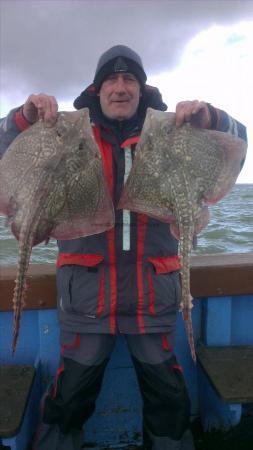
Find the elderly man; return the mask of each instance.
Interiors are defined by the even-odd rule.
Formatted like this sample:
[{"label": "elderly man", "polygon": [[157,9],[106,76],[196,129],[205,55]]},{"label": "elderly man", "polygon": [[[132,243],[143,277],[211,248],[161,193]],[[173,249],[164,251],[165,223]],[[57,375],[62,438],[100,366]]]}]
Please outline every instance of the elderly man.
[{"label": "elderly man", "polygon": [[[104,167],[116,213],[115,228],[98,235],[67,241],[58,241],[59,253],[57,264],[58,308],[59,313],[61,348],[61,363],[54,386],[45,397],[41,427],[34,444],[34,449],[45,450],[79,450],[83,443],[82,426],[94,411],[96,399],[99,393],[105,369],[111,354],[117,333],[124,334],[135,368],[143,401],[143,424],[145,448],[156,450],[193,450],[194,446],[189,430],[190,405],[181,368],[173,354],[173,339],[180,296],[178,248],[176,239],[171,235],[167,224],[145,216],[116,209],[126,177],[130,170],[137,140],[141,132],[147,107],[163,111],[167,109],[157,88],[146,85],[146,75],[140,58],[132,49],[118,44],[105,52],[99,59],[93,83],[73,102],[76,109],[88,107],[96,140],[103,157]],[[32,94],[23,106],[12,111],[1,123],[1,143],[0,152],[4,152],[16,135],[41,118],[50,126],[57,120],[58,105],[55,98],[44,94]],[[246,139],[246,128],[225,113],[204,102],[194,101],[179,102],[176,108],[176,123],[178,127],[189,120],[197,126],[229,132]]]}]

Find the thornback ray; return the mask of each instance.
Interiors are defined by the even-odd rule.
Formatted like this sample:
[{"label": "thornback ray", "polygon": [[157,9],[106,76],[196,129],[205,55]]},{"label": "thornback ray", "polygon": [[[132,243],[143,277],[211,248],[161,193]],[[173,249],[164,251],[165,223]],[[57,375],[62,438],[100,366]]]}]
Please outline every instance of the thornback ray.
[{"label": "thornback ray", "polygon": [[47,242],[50,237],[63,240],[73,239],[103,232],[114,226],[114,209],[105,177],[101,155],[92,132],[88,108],[77,111],[71,112],[61,112],[55,125],[51,128],[39,121],[17,136],[5,153],[0,163],[0,212],[7,216],[7,220],[11,227],[13,233],[19,241],[19,254],[18,267],[13,300],[14,310],[13,353],[15,352],[19,329],[21,311],[24,305],[26,278],[32,247],[43,241]]},{"label": "thornback ray", "polygon": [[247,145],[243,140],[227,133],[193,127],[190,123],[186,123],[179,127],[175,127],[175,113],[161,112],[148,108],[140,139],[137,145],[133,164],[122,194],[118,207],[136,212],[143,213],[162,221],[169,223],[172,234],[179,240],[179,253],[181,264],[181,274],[182,296],[181,306],[192,357],[196,361],[191,315],[190,274],[190,255],[194,236],[206,226],[209,220],[208,205],[214,204],[225,196],[233,186],[239,174],[245,159]]}]

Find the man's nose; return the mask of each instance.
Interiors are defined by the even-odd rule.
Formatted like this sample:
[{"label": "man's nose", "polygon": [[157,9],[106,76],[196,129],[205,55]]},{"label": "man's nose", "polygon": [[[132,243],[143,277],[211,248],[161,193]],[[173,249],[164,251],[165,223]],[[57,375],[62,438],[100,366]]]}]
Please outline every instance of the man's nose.
[{"label": "man's nose", "polygon": [[118,92],[125,92],[126,88],[126,84],[123,77],[119,76],[116,81],[115,86],[115,90]]}]

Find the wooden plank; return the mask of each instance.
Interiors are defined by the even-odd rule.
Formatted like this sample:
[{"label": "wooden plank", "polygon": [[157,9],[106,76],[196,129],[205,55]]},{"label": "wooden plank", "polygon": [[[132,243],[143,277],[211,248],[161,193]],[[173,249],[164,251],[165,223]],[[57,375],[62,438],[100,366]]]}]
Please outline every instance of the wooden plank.
[{"label": "wooden plank", "polygon": [[253,346],[233,346],[209,347],[201,346],[197,351],[197,358],[204,372],[215,390],[221,399],[226,403],[253,403]]},{"label": "wooden plank", "polygon": [[[56,308],[56,300],[57,296],[55,278],[55,266],[52,264],[39,265],[41,264],[30,265],[28,272],[27,283],[26,300],[25,298],[26,305],[23,309],[49,309]],[[5,267],[0,269],[0,290],[1,296],[0,307],[0,311],[5,311],[12,310],[12,301],[16,275],[16,267]]]},{"label": "wooden plank", "polygon": [[34,366],[22,365],[17,366],[13,365],[0,365],[0,438],[7,438],[15,436],[18,432],[20,428],[31,389],[35,374],[35,370]]},{"label": "wooden plank", "polygon": [[222,254],[192,257],[191,262],[191,290],[192,296],[196,298],[201,297],[216,297],[242,295],[248,295],[253,294],[253,253],[246,253],[244,254]]},{"label": "wooden plank", "polygon": [[[194,298],[200,298],[244,295],[253,294],[253,253],[246,253],[244,254],[222,254],[202,256],[194,256],[191,260],[191,292]],[[27,283],[28,287],[26,294],[26,309],[41,309],[56,308],[55,266],[52,264],[34,264],[29,267]],[[16,277],[16,267],[2,267],[0,270],[0,311],[7,311],[12,309],[12,301],[14,286],[14,281]]]},{"label": "wooden plank", "polygon": [[253,265],[253,253],[226,253],[222,254],[214,254],[210,255],[192,256],[191,259],[191,266],[193,269],[203,267],[207,269],[209,268],[213,268],[217,267],[221,268],[226,267],[233,267],[237,268],[244,267],[249,267]]}]

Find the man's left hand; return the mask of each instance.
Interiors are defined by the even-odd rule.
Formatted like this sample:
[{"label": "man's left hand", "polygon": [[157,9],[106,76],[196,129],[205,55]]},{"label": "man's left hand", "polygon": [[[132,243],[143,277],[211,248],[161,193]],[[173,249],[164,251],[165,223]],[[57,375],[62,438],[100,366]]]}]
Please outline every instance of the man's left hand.
[{"label": "man's left hand", "polygon": [[207,129],[210,128],[211,122],[211,118],[207,103],[201,101],[195,100],[193,101],[185,101],[179,102],[176,106],[176,126],[179,127],[185,122],[190,122],[194,126]]}]

